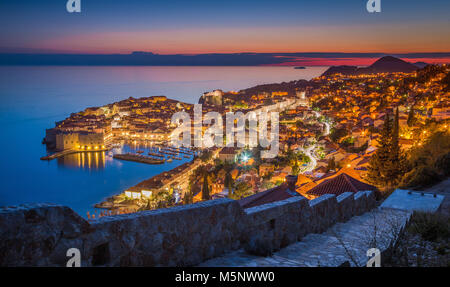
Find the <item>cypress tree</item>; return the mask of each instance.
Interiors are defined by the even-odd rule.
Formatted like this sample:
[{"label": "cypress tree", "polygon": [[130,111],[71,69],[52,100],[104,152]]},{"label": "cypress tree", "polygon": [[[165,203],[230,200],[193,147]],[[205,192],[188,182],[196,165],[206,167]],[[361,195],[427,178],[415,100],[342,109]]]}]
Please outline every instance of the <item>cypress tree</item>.
[{"label": "cypress tree", "polygon": [[390,184],[390,172],[391,168],[389,167],[390,155],[391,137],[392,133],[391,122],[388,114],[386,114],[385,119],[381,133],[378,139],[378,144],[377,149],[373,156],[370,159],[368,168],[367,179],[370,183],[380,186],[386,185]]},{"label": "cypress tree", "polygon": [[205,200],[210,200],[210,193],[208,183],[208,176],[206,172],[205,171],[203,180],[202,195],[202,199]]},{"label": "cypress tree", "polygon": [[336,164],[335,159],[336,158],[332,157],[328,160],[327,171],[333,170],[336,170]]},{"label": "cypress tree", "polygon": [[226,173],[225,177],[224,182],[225,187],[228,189],[228,197],[231,197],[232,193],[233,180],[231,174],[231,170],[227,170]]},{"label": "cypress tree", "polygon": [[193,203],[193,197],[192,184],[191,186],[190,184],[189,189],[185,194],[183,198],[183,203],[185,204],[189,204]]},{"label": "cypress tree", "polygon": [[416,121],[414,112],[414,108],[412,107],[411,107],[409,112],[408,115],[407,124],[410,128],[411,127],[415,124]]},{"label": "cypress tree", "polygon": [[298,160],[294,160],[294,162],[291,168],[292,168],[292,175],[298,175],[300,171],[300,168],[298,164]]},{"label": "cypress tree", "polygon": [[401,150],[399,140],[399,111],[397,107],[395,116],[392,130],[392,134],[390,144],[390,156],[388,169],[389,168],[389,172],[391,179],[393,183],[397,182],[400,177],[402,176],[404,169],[405,158],[404,157]]}]

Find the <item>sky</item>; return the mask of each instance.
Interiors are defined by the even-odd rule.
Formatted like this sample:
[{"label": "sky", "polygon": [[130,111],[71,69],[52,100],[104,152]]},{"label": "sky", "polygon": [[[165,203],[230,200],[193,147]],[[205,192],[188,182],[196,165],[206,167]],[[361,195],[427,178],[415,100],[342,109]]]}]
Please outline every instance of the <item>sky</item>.
[{"label": "sky", "polygon": [[82,13],[67,13],[65,0],[0,0],[0,52],[87,53],[91,54],[110,53],[129,53],[133,51],[146,51],[163,54],[233,53],[242,52],[373,52],[396,53],[425,52],[450,52],[450,0],[381,0],[382,13],[367,13],[365,0],[314,0],[308,1],[292,0],[229,0],[225,1],[211,0],[207,1],[197,0],[81,0]]}]

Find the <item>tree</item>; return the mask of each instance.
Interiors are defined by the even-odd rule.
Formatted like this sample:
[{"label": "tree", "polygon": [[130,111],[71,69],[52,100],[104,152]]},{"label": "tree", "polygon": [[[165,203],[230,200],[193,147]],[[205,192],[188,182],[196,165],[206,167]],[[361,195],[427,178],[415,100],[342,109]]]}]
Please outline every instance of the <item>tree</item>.
[{"label": "tree", "polygon": [[298,163],[298,160],[294,160],[294,162],[291,168],[292,168],[292,175],[298,175],[300,171],[300,167]]},{"label": "tree", "polygon": [[260,145],[259,143],[258,146],[254,148],[252,152],[254,161],[254,166],[258,169],[262,162],[261,156],[261,152],[263,149]]},{"label": "tree", "polygon": [[337,142],[342,138],[348,135],[348,131],[344,128],[334,128],[336,129],[332,129],[331,133],[330,138],[333,142]]},{"label": "tree", "polygon": [[253,188],[248,183],[244,182],[238,182],[235,187],[235,189],[231,197],[230,198],[237,200],[248,196],[252,194],[251,188]]},{"label": "tree", "polygon": [[336,158],[332,157],[328,160],[327,171],[333,170],[336,170],[336,164],[335,159]]},{"label": "tree", "polygon": [[208,174],[205,172],[203,176],[203,180],[202,195],[202,199],[205,200],[210,200],[210,195],[208,179]]},{"label": "tree", "polygon": [[193,202],[193,194],[192,185],[190,185],[188,190],[185,194],[183,198],[183,203],[186,204],[192,204]]},{"label": "tree", "polygon": [[411,107],[409,112],[408,115],[407,124],[410,128],[411,127],[415,124],[416,120],[413,107]]},{"label": "tree", "polygon": [[379,186],[383,186],[390,185],[390,175],[389,171],[390,169],[387,165],[390,159],[390,150],[391,138],[392,132],[391,121],[388,114],[386,114],[384,124],[378,140],[378,144],[377,149],[373,156],[370,158],[367,175],[367,180],[371,183]]},{"label": "tree", "polygon": [[378,140],[378,148],[374,155],[370,158],[367,176],[368,181],[376,185],[385,187],[388,189],[392,188],[401,178],[405,170],[406,159],[403,153],[402,153],[399,141],[399,112],[397,107],[393,122],[392,124],[390,119],[388,114],[387,114],[380,137]]},{"label": "tree", "polygon": [[204,150],[200,156],[200,159],[205,163],[209,161],[210,159],[211,161],[212,155],[212,151],[208,150],[205,151]]},{"label": "tree", "polygon": [[228,190],[228,197],[231,197],[232,191],[233,193],[233,188],[232,188],[234,184],[234,181],[231,175],[231,169],[227,169],[226,172],[224,181],[224,185]]},{"label": "tree", "polygon": [[390,156],[389,163],[388,167],[391,168],[389,172],[391,177],[392,182],[396,183],[405,171],[405,162],[406,160],[401,150],[399,139],[399,111],[397,107],[393,125],[391,138],[390,143]]}]

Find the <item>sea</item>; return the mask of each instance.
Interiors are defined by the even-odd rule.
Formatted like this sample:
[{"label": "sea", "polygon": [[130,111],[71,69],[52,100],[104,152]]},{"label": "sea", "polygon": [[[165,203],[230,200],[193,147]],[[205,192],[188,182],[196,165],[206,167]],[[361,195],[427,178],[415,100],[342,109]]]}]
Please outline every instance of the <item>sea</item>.
[{"label": "sea", "polygon": [[46,128],[54,127],[55,122],[65,119],[72,113],[81,111],[88,107],[101,106],[131,97],[137,98],[161,95],[188,103],[197,103],[202,93],[216,89],[227,91],[236,91],[261,84],[276,83],[302,79],[308,80],[323,73],[329,67],[306,67],[306,69],[295,69],[291,67],[260,66],[256,67],[181,67],[75,66],[0,66],[0,125],[1,129],[0,148],[0,206],[7,206],[36,203],[52,203],[68,206],[85,218],[87,213],[94,214],[99,212],[93,206],[108,197],[122,192],[132,186],[159,173],[169,170],[189,160],[185,158],[161,165],[154,165],[116,160],[112,157],[115,152],[133,151],[142,150],[147,151],[150,147],[132,143],[110,151],[85,154],[74,154],[50,161],[43,161],[39,158],[47,154],[46,146],[42,142]]}]

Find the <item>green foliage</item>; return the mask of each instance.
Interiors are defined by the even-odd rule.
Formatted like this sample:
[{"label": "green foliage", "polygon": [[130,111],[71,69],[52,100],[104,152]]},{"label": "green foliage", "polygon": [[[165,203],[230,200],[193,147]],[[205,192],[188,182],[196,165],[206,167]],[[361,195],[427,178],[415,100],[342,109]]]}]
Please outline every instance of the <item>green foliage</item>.
[{"label": "green foliage", "polygon": [[394,120],[392,123],[387,114],[380,137],[378,140],[378,148],[374,155],[370,158],[367,176],[367,180],[373,184],[377,185],[386,189],[389,189],[397,184],[401,181],[405,171],[406,171],[406,158],[400,147],[399,138],[399,112],[397,108]]},{"label": "green foliage", "polygon": [[284,181],[282,180],[277,180],[274,184],[274,186],[278,186],[284,183]]},{"label": "green foliage", "polygon": [[354,144],[355,140],[355,138],[354,138],[350,136],[350,137],[345,138],[342,142],[343,145],[348,145],[346,146]]},{"label": "green foliage", "polygon": [[409,152],[407,163],[407,171],[404,175],[400,184],[400,187],[405,188],[419,188],[432,185],[450,176],[450,133],[443,131],[435,131],[426,141],[423,145],[412,148]]},{"label": "green foliage", "polygon": [[420,166],[413,169],[408,172],[403,176],[402,180],[399,185],[403,188],[417,188],[429,186],[440,181],[442,179],[439,175],[434,168],[427,166]]},{"label": "green foliage", "polygon": [[436,170],[441,171],[442,171],[441,174],[443,177],[449,177],[450,175],[450,152],[446,152],[448,153],[444,154],[436,159],[434,166]]},{"label": "green foliage", "polygon": [[258,144],[258,146],[254,148],[253,148],[252,152],[252,156],[254,160],[254,165],[258,170],[259,168],[259,167],[262,163],[261,155],[261,151],[264,149]]},{"label": "green foliage", "polygon": [[234,180],[233,179],[231,175],[231,169],[227,169],[226,172],[224,181],[224,185],[228,190],[229,194],[229,198],[230,197],[233,191]]},{"label": "green foliage", "polygon": [[248,104],[244,101],[242,100],[240,101],[239,101],[234,104],[234,108],[237,109],[246,109],[248,108]]},{"label": "green foliage", "polygon": [[206,150],[208,151],[203,151],[200,157],[200,158],[202,161],[203,162],[209,162],[207,161],[211,160],[212,156],[212,151]]},{"label": "green foliage", "polygon": [[334,142],[337,142],[342,138],[348,135],[348,131],[346,129],[342,128],[333,128],[330,135],[330,139]]},{"label": "green foliage", "polygon": [[400,129],[399,122],[399,112],[398,107],[396,110],[390,144],[390,154],[389,163],[390,173],[394,183],[398,183],[404,173],[406,169],[406,158],[404,154],[401,149],[399,141],[399,133]]},{"label": "green foliage", "polygon": [[185,193],[185,194],[183,198],[183,203],[186,204],[192,204],[193,202],[193,192],[190,187],[190,189]]},{"label": "green foliage", "polygon": [[267,180],[264,180],[261,186],[262,191],[263,190],[267,190],[273,188],[275,185],[271,182]]},{"label": "green foliage", "polygon": [[298,163],[298,161],[294,161],[294,164],[292,166],[292,175],[298,175],[300,171],[300,167]]},{"label": "green foliage", "polygon": [[172,192],[166,191],[159,191],[161,192],[153,193],[152,195],[147,201],[145,205],[138,210],[150,210],[164,208],[174,206],[175,202],[173,197]]},{"label": "green foliage", "polygon": [[368,147],[368,141],[363,144],[363,145],[359,147],[351,146],[345,146],[343,147],[346,152],[351,153],[361,153],[365,151]]},{"label": "green foliage", "polygon": [[203,179],[202,196],[202,200],[210,200],[210,194],[208,178],[208,174],[206,173],[204,173]]},{"label": "green foliage", "polygon": [[235,186],[235,188],[233,194],[230,196],[229,197],[233,199],[238,200],[242,198],[246,197],[253,194],[251,191],[251,187],[248,183],[244,182],[238,182]]},{"label": "green foliage", "polygon": [[449,238],[450,232],[450,218],[441,214],[437,213],[421,212],[414,212],[411,218],[410,223],[407,228],[408,231],[414,234],[419,234],[422,238],[427,241],[437,241],[443,239],[445,240]]},{"label": "green foliage", "polygon": [[411,107],[409,112],[408,115],[407,121],[407,125],[410,127],[414,126],[415,122],[416,124],[417,119],[415,118],[414,109],[415,108]]},{"label": "green foliage", "polygon": [[390,119],[387,113],[385,120],[378,142],[378,146],[376,151],[370,159],[368,168],[367,179],[370,183],[381,186],[386,184],[391,181],[389,171],[386,167],[389,161],[390,157],[390,152],[391,132],[392,128]]},{"label": "green foliage", "polygon": [[448,72],[444,78],[443,78],[441,82],[444,86],[444,90],[445,92],[449,92],[450,90],[450,72]]}]

